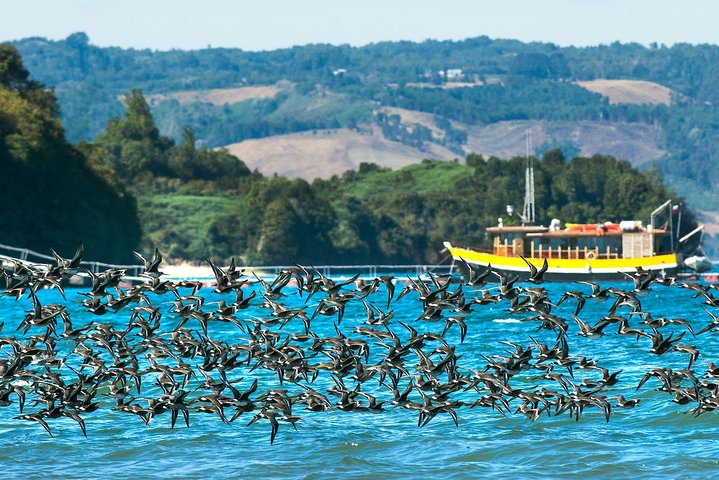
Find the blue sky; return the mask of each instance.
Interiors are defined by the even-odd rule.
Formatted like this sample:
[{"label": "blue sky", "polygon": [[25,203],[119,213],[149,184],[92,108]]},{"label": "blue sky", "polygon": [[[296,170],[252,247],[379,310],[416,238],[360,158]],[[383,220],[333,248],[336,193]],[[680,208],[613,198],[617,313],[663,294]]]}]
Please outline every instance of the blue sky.
[{"label": "blue sky", "polygon": [[482,35],[578,46],[607,44],[613,41],[674,44],[680,42],[718,44],[719,1],[699,0],[668,1],[661,0],[364,0],[352,2],[341,0],[83,0],[0,0],[3,16],[0,28],[0,41],[36,36],[59,40],[76,31],[86,31],[95,45],[159,49],[194,49],[208,47],[235,47],[247,50],[266,50],[310,43],[322,43],[362,45],[388,40],[460,39]]}]

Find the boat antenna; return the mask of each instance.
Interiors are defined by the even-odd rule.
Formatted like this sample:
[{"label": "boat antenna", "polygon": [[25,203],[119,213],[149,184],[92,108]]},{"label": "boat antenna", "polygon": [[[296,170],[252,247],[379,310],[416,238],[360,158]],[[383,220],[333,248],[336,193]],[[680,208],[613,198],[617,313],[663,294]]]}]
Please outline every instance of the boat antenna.
[{"label": "boat antenna", "polygon": [[525,194],[523,212],[522,217],[523,223],[532,225],[535,221],[535,202],[534,179],[532,148],[532,135],[531,130],[527,130],[525,134],[526,156],[525,187]]}]

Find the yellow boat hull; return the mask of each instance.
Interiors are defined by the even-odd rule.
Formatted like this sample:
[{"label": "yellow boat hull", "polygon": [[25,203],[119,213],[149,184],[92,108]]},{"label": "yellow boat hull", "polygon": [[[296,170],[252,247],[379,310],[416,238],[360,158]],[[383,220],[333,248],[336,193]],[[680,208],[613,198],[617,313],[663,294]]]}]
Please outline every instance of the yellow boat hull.
[{"label": "yellow boat hull", "polygon": [[[637,267],[647,270],[655,271],[660,274],[675,275],[679,263],[678,254],[673,253],[640,258],[594,259],[547,259],[548,269],[544,276],[545,280],[566,281],[598,279],[627,279],[621,272],[630,274],[636,273]],[[481,266],[491,265],[494,270],[525,276],[529,275],[529,269],[523,258],[496,255],[465,248],[460,248],[445,244],[456,262],[462,259],[470,264]],[[542,267],[544,259],[534,258],[526,258],[538,268]]]}]

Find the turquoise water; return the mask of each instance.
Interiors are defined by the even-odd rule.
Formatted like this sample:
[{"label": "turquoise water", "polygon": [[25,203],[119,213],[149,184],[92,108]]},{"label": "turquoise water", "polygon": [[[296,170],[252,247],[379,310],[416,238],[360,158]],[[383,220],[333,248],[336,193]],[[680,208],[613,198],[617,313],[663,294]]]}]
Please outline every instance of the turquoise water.
[{"label": "turquoise water", "polygon": [[[270,445],[270,425],[265,420],[246,426],[256,412],[245,413],[228,426],[215,415],[191,411],[189,429],[181,418],[172,430],[168,413],[160,414],[146,426],[139,417],[113,410],[114,400],[98,393],[99,410],[81,415],[86,423],[87,439],[72,418],[49,419],[52,437],[37,423],[13,419],[19,414],[17,401],[0,410],[0,462],[6,477],[121,478],[155,476],[165,478],[323,478],[340,474],[348,478],[429,478],[526,477],[659,478],[707,477],[719,470],[714,448],[719,432],[719,420],[713,411],[696,417],[690,413],[693,406],[671,403],[672,395],[656,390],[662,384],[654,377],[634,391],[645,373],[652,368],[687,369],[688,353],[671,351],[661,356],[650,354],[651,340],[615,334],[616,326],[608,327],[601,339],[581,338],[571,317],[576,303],[570,299],[552,312],[568,321],[569,353],[595,359],[612,373],[621,369],[618,383],[601,392],[608,397],[619,395],[642,400],[634,409],[613,409],[608,423],[598,408],[587,408],[577,422],[566,413],[556,416],[541,415],[534,423],[520,413],[505,416],[489,408],[457,407],[458,427],[449,415],[441,414],[419,429],[417,412],[388,405],[383,413],[331,411],[310,412],[297,403],[291,412],[301,417],[294,428],[282,421],[274,444]],[[530,347],[533,338],[552,347],[557,334],[548,330],[537,331],[537,322],[519,322],[533,313],[509,314],[509,300],[495,305],[479,306],[465,319],[469,329],[463,344],[456,324],[444,337],[457,350],[459,371],[468,375],[488,364],[482,356],[507,355],[503,340]],[[710,321],[692,290],[655,285],[641,300],[643,309],[657,317],[683,317],[698,331]],[[67,290],[67,302],[55,291],[39,292],[41,304],[64,303],[76,328],[92,320],[126,329],[130,309],[97,317],[84,309],[78,290]],[[442,333],[444,322],[417,321],[422,309],[414,291],[392,305],[391,329],[406,342],[409,333],[397,322],[402,321],[422,332]],[[284,387],[290,395],[304,390],[286,381],[281,387],[275,374],[265,369],[243,366],[227,373],[243,391],[257,378],[260,384],[253,398],[268,390]],[[339,327],[344,336],[370,341],[370,364],[377,362],[387,350],[353,330],[367,318],[361,302],[351,301]],[[696,345],[702,353],[692,368],[700,379],[711,361],[719,361],[716,331],[693,337],[687,333],[681,343]],[[4,337],[17,336],[15,329],[30,307],[29,301],[0,298]],[[526,370],[511,379],[512,386],[523,390],[560,389],[557,383],[541,378],[539,370]],[[213,340],[240,345],[248,336],[231,324],[210,321],[208,333]],[[180,320],[171,311],[172,295],[150,297],[163,313],[159,334],[171,331]],[[599,303],[590,300],[579,316],[591,324],[606,314],[612,302]],[[336,336],[333,317],[317,316],[312,322],[312,330],[320,337]],[[238,319],[267,318],[272,311],[261,307],[262,298],[237,315]],[[588,291],[589,287],[573,284],[546,284],[550,298],[555,304],[566,289]],[[393,398],[388,389],[379,385],[375,377],[360,388],[389,403]],[[159,389],[153,385],[156,372],[143,375],[142,397],[159,396]],[[325,393],[334,384],[328,372],[321,371],[312,388]],[[277,324],[269,328],[283,336],[304,331],[301,322],[294,320],[281,330]],[[574,383],[602,378],[598,371],[574,369]],[[290,286],[280,301],[290,307],[305,305]],[[382,310],[387,308],[384,288],[367,299]],[[470,403],[478,397],[476,391],[458,392],[450,398]],[[205,310],[212,310],[211,302],[224,298],[204,287]],[[190,400],[202,394],[197,378],[187,385]],[[684,331],[684,327],[671,325],[661,329],[665,336]],[[57,348],[67,354],[75,343],[60,339]],[[203,358],[183,358],[196,372]],[[40,409],[29,394],[25,414]],[[307,303],[310,314],[324,294],[318,294]],[[185,326],[200,332],[199,323],[191,318]],[[407,367],[417,364],[417,356],[408,354]],[[0,358],[9,358],[11,350],[4,344]],[[67,369],[62,369],[69,382],[77,378]],[[478,294],[469,287],[464,287],[468,299]],[[70,355],[66,361],[77,368],[78,359]],[[620,307],[618,313],[630,318],[628,308]],[[512,413],[522,401],[511,400]],[[161,364],[173,365],[172,358],[160,360]],[[421,398],[413,391],[410,398],[421,403]],[[348,390],[356,383],[346,376]],[[321,354],[311,361],[328,361]],[[632,317],[632,326],[639,325],[640,319]],[[629,283],[613,286],[630,289]]]}]

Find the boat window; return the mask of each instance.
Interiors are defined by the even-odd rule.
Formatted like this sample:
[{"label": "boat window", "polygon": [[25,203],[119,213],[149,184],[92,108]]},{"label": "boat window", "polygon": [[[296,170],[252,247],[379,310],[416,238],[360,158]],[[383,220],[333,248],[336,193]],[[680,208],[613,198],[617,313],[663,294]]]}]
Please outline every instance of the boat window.
[{"label": "boat window", "polygon": [[498,236],[502,243],[506,242],[510,244],[516,239],[523,239],[524,235],[520,232],[502,232],[498,234]]},{"label": "boat window", "polygon": [[599,237],[597,243],[598,249],[602,254],[606,253],[615,254],[619,254],[620,252],[621,239],[613,236],[612,237],[607,236],[603,237]]}]

